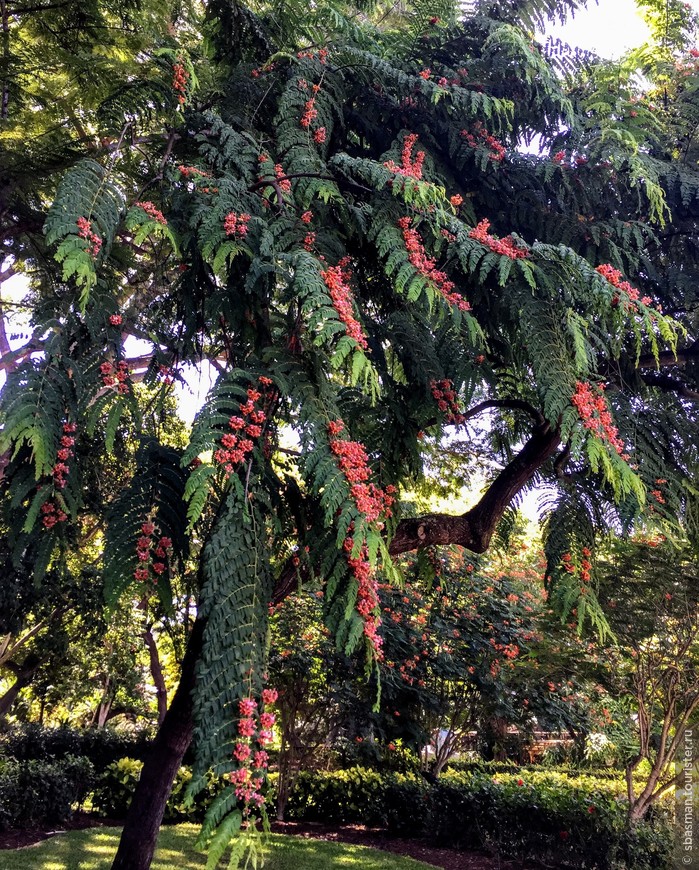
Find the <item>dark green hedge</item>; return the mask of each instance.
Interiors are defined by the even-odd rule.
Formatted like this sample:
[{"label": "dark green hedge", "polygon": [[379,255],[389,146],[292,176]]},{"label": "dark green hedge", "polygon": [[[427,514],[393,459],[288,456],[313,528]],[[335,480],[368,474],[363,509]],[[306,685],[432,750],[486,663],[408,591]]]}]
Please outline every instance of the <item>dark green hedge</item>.
[{"label": "dark green hedge", "polygon": [[88,759],[68,756],[60,760],[50,761],[39,760],[19,761],[12,759],[0,759],[0,830],[60,824],[70,818],[75,805],[83,801],[94,785],[94,767]]},{"label": "dark green hedge", "polygon": [[118,759],[126,756],[143,760],[150,747],[150,736],[142,732],[131,735],[116,732],[108,728],[77,729],[68,727],[46,728],[36,724],[27,724],[15,727],[0,735],[0,758],[23,760],[47,760],[64,758],[67,756],[86,757],[99,772]]},{"label": "dark green hedge", "polygon": [[523,859],[531,857],[577,868],[608,870],[664,870],[671,867],[672,838],[668,820],[660,813],[630,834],[627,827],[625,807],[616,783],[590,776],[573,777],[553,772],[500,773],[493,776],[481,772],[445,774],[434,784],[412,774],[383,775],[360,767],[327,773],[300,773],[288,803],[288,818],[337,824],[358,823],[383,827],[400,836],[424,837],[438,844],[457,848],[490,849],[503,856]]}]

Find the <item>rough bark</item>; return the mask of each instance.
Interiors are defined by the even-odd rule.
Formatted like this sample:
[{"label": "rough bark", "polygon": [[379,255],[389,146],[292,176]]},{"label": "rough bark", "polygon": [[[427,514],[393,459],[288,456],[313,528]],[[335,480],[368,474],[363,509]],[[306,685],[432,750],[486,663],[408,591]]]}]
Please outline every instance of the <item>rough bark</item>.
[{"label": "rough bark", "polygon": [[112,865],[112,870],[149,870],[152,860],[165,807],[176,773],[191,742],[193,729],[193,713],[192,691],[195,680],[195,666],[202,649],[204,620],[198,617],[191,632],[182,666],[181,680],[149,754],[146,759],[127,817],[116,856]]}]

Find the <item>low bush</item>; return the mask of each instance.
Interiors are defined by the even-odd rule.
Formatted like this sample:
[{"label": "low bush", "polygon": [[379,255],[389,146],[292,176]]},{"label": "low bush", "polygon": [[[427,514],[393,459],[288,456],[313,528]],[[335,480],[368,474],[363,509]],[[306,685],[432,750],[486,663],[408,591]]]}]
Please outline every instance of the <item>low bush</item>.
[{"label": "low bush", "polygon": [[[105,816],[114,819],[125,819],[144,762],[131,758],[122,758],[107,767],[99,778],[92,797],[93,809]],[[168,823],[187,821],[202,821],[207,808],[213,799],[223,788],[225,784],[222,779],[210,776],[206,787],[192,800],[186,800],[186,791],[192,775],[190,767],[180,767],[176,776],[171,793],[166,806],[164,821]]]},{"label": "low bush", "polygon": [[57,728],[48,728],[32,723],[15,727],[0,735],[0,758],[11,758],[19,761],[61,759],[67,756],[86,757],[99,772],[118,759],[124,757],[144,759],[150,747],[150,738],[147,733],[123,734],[108,728],[77,729],[65,726]]},{"label": "low bush", "polygon": [[0,759],[0,830],[13,828],[60,824],[70,818],[75,805],[82,802],[94,785],[94,768],[89,759],[67,756],[63,759],[52,761],[39,760],[19,761],[12,759]]},{"label": "low bush", "polygon": [[303,772],[298,776],[288,802],[288,818],[329,823],[359,823],[387,828],[390,832],[405,836],[424,836],[441,845],[463,848],[492,849],[507,858],[554,860],[570,867],[605,870],[663,870],[670,867],[671,836],[668,821],[659,811],[651,821],[628,832],[622,782],[587,775],[573,776],[549,771],[489,774],[480,771],[447,773],[433,784],[414,774],[383,775],[362,767],[332,772]]}]

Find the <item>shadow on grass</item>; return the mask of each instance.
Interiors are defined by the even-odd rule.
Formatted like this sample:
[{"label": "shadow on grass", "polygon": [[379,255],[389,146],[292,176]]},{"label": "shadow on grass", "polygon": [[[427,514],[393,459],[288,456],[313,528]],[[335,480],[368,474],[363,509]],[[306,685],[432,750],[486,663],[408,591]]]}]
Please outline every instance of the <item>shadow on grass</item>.
[{"label": "shadow on grass", "polygon": [[[365,870],[433,870],[430,866],[410,859],[358,846],[278,835],[272,835],[264,870]],[[0,852],[0,870],[108,870],[117,847],[120,831],[116,829],[101,828],[68,832],[30,847]],[[202,870],[206,863],[205,856],[195,851],[193,847],[198,830],[196,825],[180,825],[162,829],[152,870]]]}]

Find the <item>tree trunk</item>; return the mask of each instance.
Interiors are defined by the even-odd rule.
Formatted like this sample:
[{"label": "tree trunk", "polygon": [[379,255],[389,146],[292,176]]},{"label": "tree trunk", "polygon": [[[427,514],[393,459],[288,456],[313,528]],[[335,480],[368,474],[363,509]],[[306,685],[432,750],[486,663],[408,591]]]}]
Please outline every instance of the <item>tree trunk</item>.
[{"label": "tree trunk", "polygon": [[158,647],[152,632],[152,628],[149,624],[143,633],[143,637],[149,652],[150,671],[156,691],[158,714],[158,726],[162,725],[167,711],[167,691],[159,655]]},{"label": "tree trunk", "polygon": [[146,760],[131,803],[112,870],[149,870],[153,857],[166,803],[171,791],[173,781],[192,738],[193,728],[193,707],[191,694],[194,686],[196,662],[201,652],[203,640],[204,620],[199,617],[194,623],[183,662],[181,679],[170,706]]},{"label": "tree trunk", "polygon": [[0,720],[7,715],[17,698],[22,689],[30,685],[40,664],[38,657],[32,655],[27,658],[23,665],[19,666],[11,662],[5,662],[4,667],[13,672],[16,678],[14,683],[0,698]]}]

